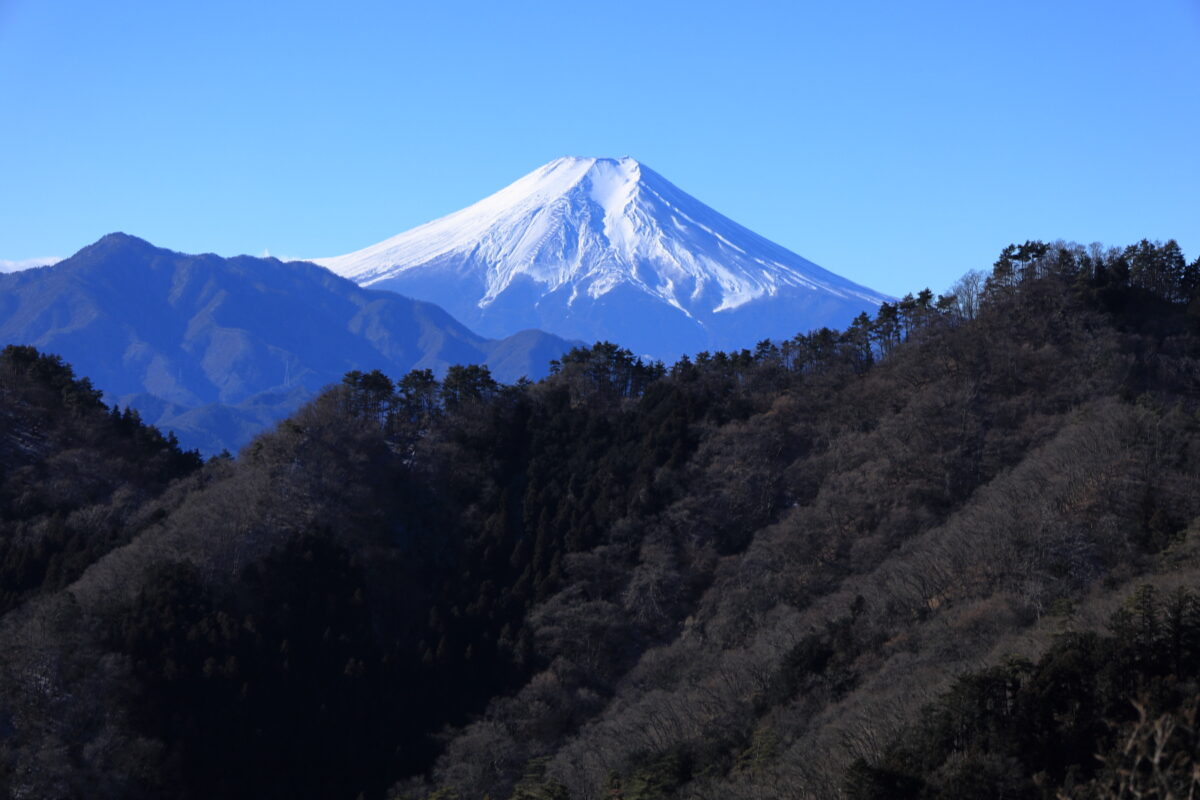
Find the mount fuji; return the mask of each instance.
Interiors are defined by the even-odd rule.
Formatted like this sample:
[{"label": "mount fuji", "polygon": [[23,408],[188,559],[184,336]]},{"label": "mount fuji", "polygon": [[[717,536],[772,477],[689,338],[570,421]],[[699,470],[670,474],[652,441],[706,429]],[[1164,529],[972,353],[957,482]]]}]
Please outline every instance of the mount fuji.
[{"label": "mount fuji", "polygon": [[668,360],[702,350],[737,350],[767,338],[781,339],[822,326],[842,327],[863,310],[872,311],[888,297],[838,276],[721,215],[634,159],[567,158],[550,162],[476,204],[348,255],[313,260],[362,286],[389,290],[438,304],[469,327],[493,338],[534,327],[571,339],[615,341],[639,354]]}]

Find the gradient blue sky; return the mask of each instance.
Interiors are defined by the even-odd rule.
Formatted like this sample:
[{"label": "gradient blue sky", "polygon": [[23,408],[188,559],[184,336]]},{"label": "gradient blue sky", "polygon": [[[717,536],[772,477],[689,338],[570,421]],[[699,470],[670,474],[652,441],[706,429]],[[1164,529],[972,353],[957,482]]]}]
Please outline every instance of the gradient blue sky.
[{"label": "gradient blue sky", "polygon": [[1200,250],[1200,0],[956,2],[507,2],[232,2],[0,0],[0,260],[66,255],[116,229],[180,251],[321,257],[354,250],[474,202],[558,155],[632,155],[722,213],[838,273],[890,293],[947,286],[967,269],[988,266],[1005,243],[1032,238],[1125,244],[1140,238],[1176,238],[1192,259]]}]

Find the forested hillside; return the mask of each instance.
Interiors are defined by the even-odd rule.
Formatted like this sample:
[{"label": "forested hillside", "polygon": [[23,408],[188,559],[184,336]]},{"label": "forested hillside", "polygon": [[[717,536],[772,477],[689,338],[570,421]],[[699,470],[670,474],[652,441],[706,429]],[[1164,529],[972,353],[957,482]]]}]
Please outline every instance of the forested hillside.
[{"label": "forested hillside", "polygon": [[917,292],[840,331],[822,330],[735,353],[703,353],[664,367],[606,343],[567,353],[542,382],[498,385],[483,366],[452,367],[447,374],[354,372],[233,458],[199,464],[129,416],[110,412],[56,360],[22,349],[5,350],[0,408],[0,508],[6,612],[0,622],[0,781],[14,797],[714,798],[1014,798],[1186,796],[1200,742],[1196,724],[1200,664],[1200,260],[1187,264],[1177,245],[1142,242],[1122,250],[1031,242],[1005,249],[990,273],[970,272],[947,295]]},{"label": "forested hillside", "polygon": [[100,400],[101,393],[86,379],[76,379],[71,368],[56,357],[39,354],[31,347],[10,346],[0,352],[0,614],[7,611],[31,594],[62,588],[74,581],[87,566],[110,549],[129,541],[146,522],[139,517],[145,503],[160,494],[169,483],[201,467],[201,459],[193,452],[182,452],[172,434],[164,438],[156,429],[143,425],[136,410],[106,407]]}]

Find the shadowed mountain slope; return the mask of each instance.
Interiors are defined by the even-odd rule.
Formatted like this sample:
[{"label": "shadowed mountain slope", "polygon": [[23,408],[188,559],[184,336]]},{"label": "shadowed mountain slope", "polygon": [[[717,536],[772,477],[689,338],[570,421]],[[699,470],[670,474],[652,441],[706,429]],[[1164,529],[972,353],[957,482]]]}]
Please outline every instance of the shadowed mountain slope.
[{"label": "shadowed mountain slope", "polygon": [[[491,797],[500,800],[796,800],[1083,800],[1187,796],[1195,782],[1200,662],[1200,259],[1188,265],[1175,242],[1108,250],[1031,242],[1004,250],[990,275],[970,273],[945,297],[921,291],[844,330],[800,335],[780,345],[648,365],[609,342],[567,352],[545,380],[500,387],[482,369],[450,368],[442,381],[413,372],[396,384],[377,374],[350,374],[238,453],[199,465],[125,415],[103,414],[89,385],[29,347],[0,355],[0,531],[8,582],[26,581],[0,620],[0,793],[18,797],[436,800]],[[44,541],[73,554],[62,572]]]}]

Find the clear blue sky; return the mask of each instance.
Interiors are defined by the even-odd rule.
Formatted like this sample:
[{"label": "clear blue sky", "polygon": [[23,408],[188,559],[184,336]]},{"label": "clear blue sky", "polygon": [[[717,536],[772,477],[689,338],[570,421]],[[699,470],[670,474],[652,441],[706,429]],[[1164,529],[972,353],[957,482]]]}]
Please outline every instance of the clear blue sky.
[{"label": "clear blue sky", "polygon": [[0,260],[65,255],[116,229],[182,251],[318,256],[346,253],[467,205],[558,155],[632,155],[726,215],[834,271],[894,295],[926,285],[942,290],[966,269],[987,266],[1007,242],[1035,238],[1125,244],[1140,238],[1176,238],[1192,259],[1200,250],[1200,0],[1019,0],[1015,2],[755,2],[329,2],[0,0]]}]

